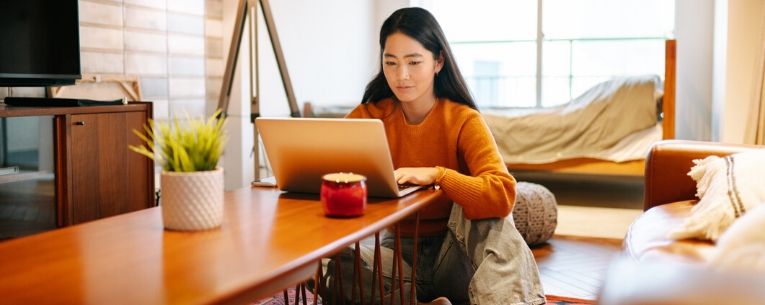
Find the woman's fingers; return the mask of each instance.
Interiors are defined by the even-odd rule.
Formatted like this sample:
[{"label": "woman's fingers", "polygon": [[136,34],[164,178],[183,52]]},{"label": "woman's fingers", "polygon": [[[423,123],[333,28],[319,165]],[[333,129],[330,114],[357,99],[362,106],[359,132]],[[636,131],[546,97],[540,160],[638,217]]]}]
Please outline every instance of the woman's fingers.
[{"label": "woman's fingers", "polygon": [[410,178],[410,176],[406,173],[406,169],[405,168],[401,168],[394,171],[394,175],[395,179],[398,184],[403,184],[409,182]]},{"label": "woman's fingers", "polygon": [[414,168],[403,167],[395,170],[394,172],[394,176],[398,184],[403,184],[407,183],[411,184],[424,185],[433,183],[430,171],[436,170],[433,168],[426,168],[422,167]]}]

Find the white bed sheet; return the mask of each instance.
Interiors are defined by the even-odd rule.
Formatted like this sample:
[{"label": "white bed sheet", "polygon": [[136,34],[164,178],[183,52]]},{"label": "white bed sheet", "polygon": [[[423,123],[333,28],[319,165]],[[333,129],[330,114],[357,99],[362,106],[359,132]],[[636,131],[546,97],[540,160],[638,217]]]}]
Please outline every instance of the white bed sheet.
[{"label": "white bed sheet", "polygon": [[483,117],[495,138],[500,152],[506,163],[544,164],[567,159],[587,157],[618,162],[643,159],[649,145],[661,138],[661,128],[657,123],[657,113],[656,92],[660,90],[660,79],[656,76],[635,76],[616,78],[595,86],[566,105],[536,113],[517,115],[502,115],[495,113],[484,113]]},{"label": "white bed sheet", "polygon": [[576,154],[564,156],[560,155],[543,160],[532,156],[518,155],[511,160],[504,160],[505,162],[510,163],[543,164],[567,159],[580,158],[590,158],[614,162],[625,162],[645,159],[651,146],[658,141],[662,140],[662,126],[660,122],[653,126],[642,130],[637,131],[625,137],[612,147],[607,149],[592,153]]}]

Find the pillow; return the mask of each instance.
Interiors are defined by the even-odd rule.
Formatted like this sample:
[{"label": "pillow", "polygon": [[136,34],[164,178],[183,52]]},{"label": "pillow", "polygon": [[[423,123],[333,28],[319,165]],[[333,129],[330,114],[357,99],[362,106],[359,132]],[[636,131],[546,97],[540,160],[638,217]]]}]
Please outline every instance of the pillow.
[{"label": "pillow", "polygon": [[552,237],[557,226],[557,202],[554,194],[545,187],[538,184],[518,181],[516,185],[516,201],[512,213],[512,217],[516,228],[523,238],[526,243],[530,246],[542,244]]},{"label": "pillow", "polygon": [[730,155],[725,157],[711,156],[701,160],[694,160],[694,165],[688,174],[697,182],[697,191],[696,196],[700,198],[699,202],[692,208],[691,214],[681,226],[670,233],[669,237],[673,239],[696,238],[715,240],[737,219],[756,206],[765,204],[765,180],[763,176],[765,172],[765,149],[758,149]]},{"label": "pillow", "polygon": [[756,207],[734,222],[720,237],[717,242],[717,250],[710,261],[715,268],[723,270],[748,271],[765,272],[765,205],[761,205]]}]

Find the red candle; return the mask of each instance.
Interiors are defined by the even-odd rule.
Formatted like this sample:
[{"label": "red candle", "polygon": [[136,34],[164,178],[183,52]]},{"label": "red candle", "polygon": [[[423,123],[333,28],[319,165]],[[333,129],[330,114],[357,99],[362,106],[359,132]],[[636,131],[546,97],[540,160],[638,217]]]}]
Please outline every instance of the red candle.
[{"label": "red candle", "polygon": [[367,200],[366,176],[350,173],[333,173],[324,175],[320,195],[321,201],[325,214],[332,217],[355,217],[360,216],[365,212]]}]

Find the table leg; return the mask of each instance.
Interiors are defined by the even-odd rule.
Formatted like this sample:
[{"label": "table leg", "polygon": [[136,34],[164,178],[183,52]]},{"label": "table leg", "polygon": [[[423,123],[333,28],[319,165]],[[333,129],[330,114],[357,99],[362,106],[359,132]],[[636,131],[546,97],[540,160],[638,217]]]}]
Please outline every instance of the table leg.
[{"label": "table leg", "polygon": [[390,305],[394,305],[396,287],[397,281],[396,282],[397,270],[397,254],[400,250],[399,237],[399,226],[394,224],[394,243],[393,256],[391,266],[391,286]]},{"label": "table leg", "polygon": [[[399,225],[394,225],[394,232],[395,237],[394,242],[391,282],[391,292],[390,305],[394,304],[396,284],[398,284],[400,304],[405,304],[405,299],[403,265],[403,248],[401,242],[401,233]],[[385,293],[382,272],[382,263],[380,239],[380,232],[375,233],[374,257],[372,266],[371,293],[370,300],[374,300],[377,290],[380,294],[380,304],[384,304]],[[360,242],[356,242],[354,252],[354,269],[353,273],[351,303],[356,301],[356,288],[358,285],[359,303],[363,305],[364,301],[363,277],[361,270]],[[416,305],[416,277],[419,235],[420,215],[418,211],[415,215],[415,227],[413,240],[412,259],[410,294],[410,305]],[[333,279],[335,289],[331,304],[337,304],[337,296],[340,295],[340,303],[345,304],[343,293],[342,273],[339,254],[334,257],[336,275]],[[314,298],[313,305],[317,305],[323,283],[323,271],[321,261],[315,277]],[[305,286],[301,285],[304,305],[306,305]],[[300,291],[296,291],[296,304],[299,304],[300,296]],[[288,296],[285,290],[285,304]],[[376,284],[379,290],[374,289]]]},{"label": "table leg", "polygon": [[335,261],[338,262],[334,264],[335,266],[335,290],[333,293],[333,305],[337,304],[336,300],[339,294],[340,304],[344,305],[345,301],[343,295],[342,277],[341,258],[340,254],[335,255]]},{"label": "table leg", "polygon": [[416,305],[416,276],[417,264],[418,248],[419,226],[420,214],[418,211],[415,216],[415,223],[414,240],[412,258],[412,264],[410,294],[410,305]]},{"label": "table leg", "polygon": [[[361,259],[360,242],[356,242],[355,246],[354,261],[355,265],[354,266],[354,274],[356,282],[359,292],[359,304],[362,305],[364,304],[364,293],[363,286],[364,286],[361,267]],[[355,294],[356,290],[352,286],[353,291],[352,295],[352,304],[355,300]]]},{"label": "table leg", "polygon": [[319,259],[317,272],[315,276],[314,286],[313,295],[314,293],[314,298],[313,305],[318,305],[318,301],[320,294],[320,288],[323,284],[324,279],[323,278],[323,266],[321,260],[320,261]]},{"label": "table leg", "polygon": [[[395,229],[395,240],[394,259],[395,257],[394,266],[396,264],[399,275],[398,281],[399,287],[400,305],[405,303],[404,283],[404,279],[403,260],[402,256],[403,248],[401,244],[400,226],[396,224]],[[392,278],[393,281],[395,281],[395,274]],[[393,296],[390,297],[393,298]]]},{"label": "table leg", "polygon": [[[301,290],[303,305],[307,305],[307,298],[306,294],[307,294],[306,290],[307,290],[306,284],[305,282],[300,284],[301,288]],[[313,297],[316,298],[316,296]]]},{"label": "table leg", "polygon": [[380,305],[384,305],[384,286],[382,272],[382,265],[381,261],[382,261],[380,245],[380,234],[378,231],[375,235],[375,262],[376,266],[378,283],[379,287],[380,297]]}]

